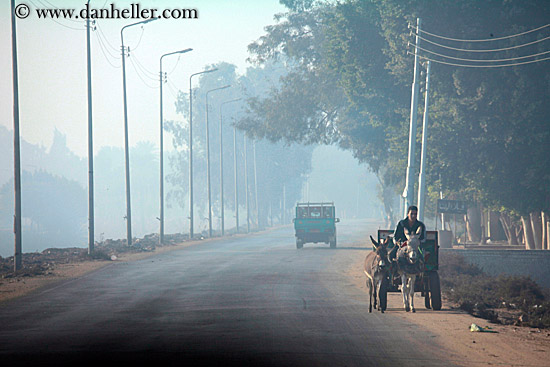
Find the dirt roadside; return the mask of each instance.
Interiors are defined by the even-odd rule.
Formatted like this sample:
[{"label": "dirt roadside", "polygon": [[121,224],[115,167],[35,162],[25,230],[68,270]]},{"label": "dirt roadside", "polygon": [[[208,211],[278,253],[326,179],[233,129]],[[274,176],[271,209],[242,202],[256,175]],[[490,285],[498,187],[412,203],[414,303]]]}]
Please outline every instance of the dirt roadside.
[{"label": "dirt roadside", "polygon": [[[424,301],[419,292],[415,294],[416,313],[408,313],[404,311],[401,293],[388,293],[388,308],[385,314],[389,317],[399,317],[435,335],[436,342],[450,352],[448,359],[457,365],[464,366],[487,366],[491,365],[508,366],[550,366],[550,330],[544,330],[506,325],[493,324],[486,320],[474,317],[461,310],[450,307],[448,303],[443,300],[443,308],[439,311],[427,310],[424,306]],[[346,274],[353,286],[361,289],[365,297],[369,297],[365,282],[365,277],[362,271],[363,259],[359,257],[348,270]],[[493,332],[470,332],[470,326],[474,323],[481,327],[489,326]]]},{"label": "dirt roadside", "polygon": [[45,274],[41,274],[28,276],[17,276],[5,277],[0,279],[0,304],[8,300],[20,297],[51,284],[80,277],[108,265],[139,260],[162,253],[176,250],[196,245],[210,241],[214,241],[217,239],[206,240],[188,241],[181,243],[156,247],[150,251],[133,253],[131,252],[117,254],[114,260],[88,260],[54,264]]}]

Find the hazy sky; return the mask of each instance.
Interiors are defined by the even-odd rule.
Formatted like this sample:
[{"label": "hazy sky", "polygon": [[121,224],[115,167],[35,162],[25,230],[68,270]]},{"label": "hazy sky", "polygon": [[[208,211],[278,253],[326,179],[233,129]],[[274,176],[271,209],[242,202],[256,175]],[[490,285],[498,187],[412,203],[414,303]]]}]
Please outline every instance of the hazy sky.
[{"label": "hazy sky", "polygon": [[[223,61],[237,65],[239,74],[246,72],[247,45],[264,34],[264,26],[275,23],[273,15],[286,10],[277,0],[205,0],[169,1],[91,0],[90,8],[110,7],[112,3],[119,9],[130,8],[132,3],[139,3],[142,7],[162,9],[195,8],[199,13],[199,19],[160,19],[143,26],[135,26],[124,30],[124,44],[130,47],[132,62],[127,59],[126,66],[129,120],[129,137],[131,146],[144,139],[158,144],[159,108],[159,59],[162,54],[192,47],[192,52],[180,56],[176,55],[163,58],[163,71],[169,72],[169,83],[163,86],[165,119],[182,119],[175,114],[174,104],[176,89],[189,90],[189,74],[202,70],[207,65]],[[33,10],[37,8],[84,8],[86,1],[44,0],[17,0],[16,4],[27,4],[31,9],[31,16],[17,21],[17,38],[19,73],[20,122],[21,135],[25,140],[50,148],[55,127],[66,135],[68,147],[80,156],[87,156],[87,114],[86,33],[84,20],[63,20],[39,19]],[[91,34],[94,137],[95,153],[102,146],[124,146],[122,77],[120,50],[120,31],[123,26],[140,20],[98,19],[98,29]],[[11,40],[10,2],[5,0],[0,3],[0,94],[0,124],[13,129],[12,57]],[[165,149],[172,145],[166,140]]]}]

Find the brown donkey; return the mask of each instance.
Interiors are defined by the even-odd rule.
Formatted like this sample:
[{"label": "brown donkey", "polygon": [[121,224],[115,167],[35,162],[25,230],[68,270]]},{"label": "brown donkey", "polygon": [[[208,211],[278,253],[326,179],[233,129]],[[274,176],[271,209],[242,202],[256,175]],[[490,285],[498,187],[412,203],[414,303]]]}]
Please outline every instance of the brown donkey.
[{"label": "brown donkey", "polygon": [[387,256],[387,248],[389,241],[389,237],[382,243],[376,242],[371,235],[370,237],[375,249],[366,256],[364,264],[364,272],[366,276],[366,284],[369,291],[369,312],[372,312],[372,308],[373,292],[374,294],[374,307],[383,313],[386,309],[387,305],[387,278],[389,267],[389,262]]}]

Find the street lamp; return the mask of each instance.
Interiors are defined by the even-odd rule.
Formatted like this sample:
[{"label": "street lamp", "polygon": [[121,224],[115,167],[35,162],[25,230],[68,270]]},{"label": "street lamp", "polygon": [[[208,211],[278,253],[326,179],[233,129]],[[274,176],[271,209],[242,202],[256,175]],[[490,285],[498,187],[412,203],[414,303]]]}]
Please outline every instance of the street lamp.
[{"label": "street lamp", "polygon": [[125,160],[126,182],[126,199],[127,213],[126,217],[127,223],[127,244],[128,246],[132,245],[131,218],[131,205],[130,182],[129,157],[128,130],[127,101],[126,83],[125,66],[125,51],[123,35],[123,31],[127,28],[135,25],[144,24],[159,19],[157,18],[152,18],[146,20],[124,26],[121,30],[121,40],[122,62],[123,84],[124,125],[125,149]]},{"label": "street lamp", "polygon": [[223,123],[222,114],[222,109],[223,105],[241,100],[241,98],[237,98],[239,99],[235,99],[221,103],[220,106],[220,123],[219,127],[220,143],[220,191],[221,213],[221,233],[224,237],[224,202],[223,189],[224,185],[223,180],[223,142],[222,137],[223,139],[222,128]]},{"label": "street lamp", "polygon": [[209,229],[209,237],[212,237],[212,224],[211,201],[211,190],[210,167],[210,158],[209,135],[209,130],[208,107],[208,94],[215,91],[225,89],[230,87],[232,85],[227,85],[212,89],[206,92],[205,100],[206,102],[206,134],[207,156],[207,178],[208,200],[208,207]]},{"label": "street lamp", "polygon": [[196,75],[213,72],[219,70],[216,68],[203,71],[192,74],[189,79],[189,144],[189,201],[190,213],[189,217],[190,221],[190,234],[189,238],[192,239],[194,235],[193,231],[194,225],[193,206],[193,153],[192,146],[193,148],[192,139],[192,77]]},{"label": "street lamp", "polygon": [[163,82],[162,59],[166,56],[177,54],[182,54],[193,50],[190,48],[182,50],[164,54],[160,58],[160,71],[159,75],[160,87],[160,143],[159,141],[160,148],[160,219],[160,232],[159,243],[162,245],[164,242],[164,189],[163,166],[163,87]]},{"label": "street lamp", "polygon": [[238,207],[239,209],[238,190],[238,181],[237,158],[237,152],[236,148],[237,142],[237,130],[236,126],[234,126],[233,131],[233,140],[234,162],[234,176],[235,198],[235,207],[236,229],[236,233],[239,233],[239,212]]}]

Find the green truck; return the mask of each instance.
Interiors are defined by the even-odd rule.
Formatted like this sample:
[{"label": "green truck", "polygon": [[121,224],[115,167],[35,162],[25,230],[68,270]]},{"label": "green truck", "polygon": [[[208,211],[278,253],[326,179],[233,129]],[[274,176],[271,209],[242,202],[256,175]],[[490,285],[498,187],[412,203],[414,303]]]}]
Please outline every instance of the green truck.
[{"label": "green truck", "polygon": [[305,243],[318,243],[323,242],[330,245],[331,248],[336,248],[337,239],[336,234],[336,224],[340,219],[335,217],[335,207],[333,202],[328,202],[312,203],[308,202],[306,203],[297,203],[296,208],[296,216],[293,221],[295,230],[296,244],[297,249],[301,249]]}]

